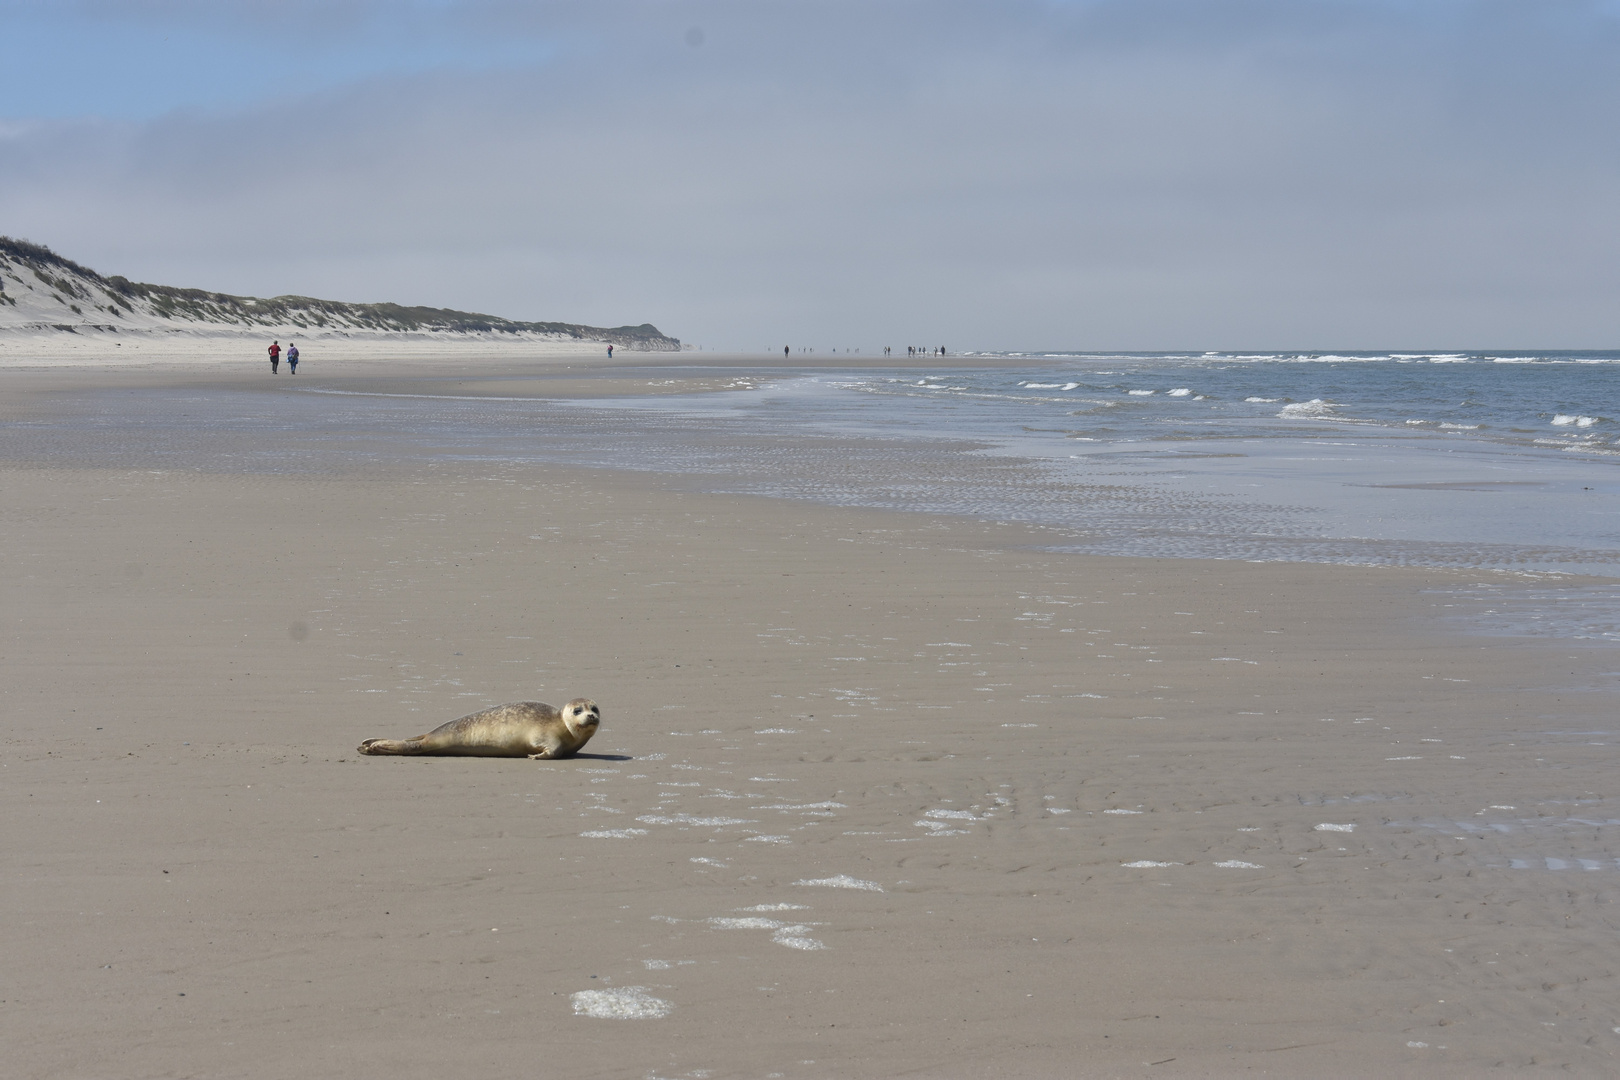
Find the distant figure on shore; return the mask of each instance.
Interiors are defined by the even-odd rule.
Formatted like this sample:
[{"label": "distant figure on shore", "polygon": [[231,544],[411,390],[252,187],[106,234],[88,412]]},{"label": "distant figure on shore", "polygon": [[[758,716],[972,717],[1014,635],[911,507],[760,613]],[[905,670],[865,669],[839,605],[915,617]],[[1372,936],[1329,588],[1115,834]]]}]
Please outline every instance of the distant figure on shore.
[{"label": "distant figure on shore", "polygon": [[289,365],[289,370],[291,374],[296,374],[297,367],[299,356],[299,352],[297,346],[290,342],[286,354],[286,358]]},{"label": "distant figure on shore", "polygon": [[607,356],[611,359],[613,355],[613,345],[609,344],[607,347]]},{"label": "distant figure on shore", "polygon": [[278,373],[281,348],[278,341],[272,344],[268,349],[269,359],[273,374]]},{"label": "distant figure on shore", "polygon": [[788,357],[790,353],[790,347],[784,345],[784,358]]}]

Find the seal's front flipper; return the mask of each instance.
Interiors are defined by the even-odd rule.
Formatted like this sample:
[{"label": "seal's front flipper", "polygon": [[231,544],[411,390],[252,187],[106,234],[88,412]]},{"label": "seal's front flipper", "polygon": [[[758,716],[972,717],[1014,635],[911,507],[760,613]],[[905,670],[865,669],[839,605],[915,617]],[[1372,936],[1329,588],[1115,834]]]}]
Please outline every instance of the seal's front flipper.
[{"label": "seal's front flipper", "polygon": [[407,755],[417,752],[419,744],[409,740],[370,739],[365,741],[357,748],[359,753],[366,755]]}]

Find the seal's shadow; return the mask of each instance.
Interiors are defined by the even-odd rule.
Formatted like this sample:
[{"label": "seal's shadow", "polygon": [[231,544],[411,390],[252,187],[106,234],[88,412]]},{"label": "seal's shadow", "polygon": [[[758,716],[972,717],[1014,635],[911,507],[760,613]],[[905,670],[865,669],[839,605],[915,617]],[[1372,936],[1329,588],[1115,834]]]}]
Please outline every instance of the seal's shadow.
[{"label": "seal's shadow", "polygon": [[569,757],[580,759],[586,759],[610,761],[624,761],[635,760],[631,755],[619,754],[601,754],[577,752]]}]

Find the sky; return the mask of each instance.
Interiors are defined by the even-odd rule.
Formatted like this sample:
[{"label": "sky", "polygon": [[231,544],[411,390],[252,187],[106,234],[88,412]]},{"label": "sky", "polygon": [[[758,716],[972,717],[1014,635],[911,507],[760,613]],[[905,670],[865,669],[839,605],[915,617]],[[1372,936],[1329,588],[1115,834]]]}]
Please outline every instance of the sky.
[{"label": "sky", "polygon": [[955,0],[547,2],[496,0],[0,0],[0,234],[31,239],[111,276],[241,294],[397,302],[606,326],[645,323],[709,349],[936,347],[964,350],[1620,348],[1620,0]]}]

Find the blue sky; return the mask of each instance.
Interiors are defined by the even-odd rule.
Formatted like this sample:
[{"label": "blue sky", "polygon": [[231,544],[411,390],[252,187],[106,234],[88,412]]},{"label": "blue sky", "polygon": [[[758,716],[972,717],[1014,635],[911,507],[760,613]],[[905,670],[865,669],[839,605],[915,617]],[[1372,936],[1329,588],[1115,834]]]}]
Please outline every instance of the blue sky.
[{"label": "blue sky", "polygon": [[1612,347],[1619,344],[1620,5],[1592,0],[1125,0],[795,3],[642,2],[21,2],[0,0],[0,233],[31,238],[109,274],[258,295],[290,293],[459,307],[516,317],[614,324],[647,321],[709,347],[947,345],[957,348],[1263,348]]},{"label": "blue sky", "polygon": [[403,76],[439,70],[473,72],[542,65],[559,51],[542,25],[506,25],[469,18],[472,5],[407,1],[387,4],[45,3],[0,3],[8,60],[0,69],[0,97],[8,116],[35,119],[86,117],[141,121],[179,110],[230,111],[390,75]]}]

